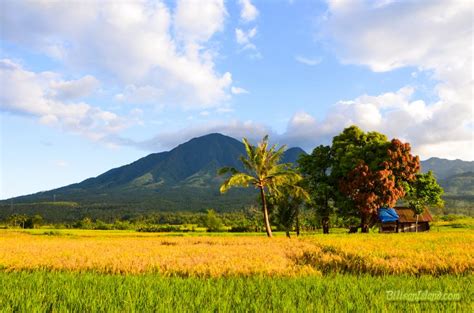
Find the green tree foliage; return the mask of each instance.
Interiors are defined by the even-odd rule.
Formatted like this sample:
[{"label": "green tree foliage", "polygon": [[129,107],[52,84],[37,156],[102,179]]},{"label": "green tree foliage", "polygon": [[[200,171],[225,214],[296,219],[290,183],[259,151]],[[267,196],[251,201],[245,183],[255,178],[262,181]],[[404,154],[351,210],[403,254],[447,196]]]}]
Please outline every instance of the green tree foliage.
[{"label": "green tree foliage", "polygon": [[375,220],[377,209],[386,206],[392,206],[401,198],[405,196],[409,184],[415,179],[415,174],[420,170],[419,157],[411,155],[411,146],[407,143],[403,143],[396,138],[389,142],[385,135],[375,132],[369,132],[365,133],[356,126],[347,127],[340,135],[334,137],[331,149],[333,159],[331,177],[338,185],[338,191],[335,198],[339,207],[348,215],[360,214],[362,231],[367,232],[370,223]]},{"label": "green tree foliage", "polygon": [[331,153],[331,147],[329,146],[320,145],[313,150],[312,154],[308,155],[301,155],[298,161],[300,170],[302,172],[304,179],[304,184],[309,193],[310,197],[309,205],[315,208],[317,213],[321,218],[321,222],[323,229],[323,233],[328,234],[329,232],[329,227],[330,215],[334,210],[333,202],[337,186],[334,185],[334,180],[330,177],[333,160]]},{"label": "green tree foliage", "polygon": [[8,224],[14,227],[20,226],[21,228],[25,228],[25,223],[27,222],[28,218],[28,216],[24,214],[12,214],[8,219]]},{"label": "green tree foliage", "polygon": [[76,222],[74,225],[75,228],[88,229],[93,229],[93,225],[94,227],[92,220],[88,217],[86,217],[81,220]]},{"label": "green tree foliage", "polygon": [[32,229],[35,228],[39,228],[43,223],[43,219],[41,215],[37,214],[31,217],[27,217],[27,218],[24,224],[24,228]]},{"label": "green tree foliage", "polygon": [[227,167],[220,170],[218,174],[222,175],[230,173],[230,177],[224,181],[220,188],[221,193],[225,193],[231,188],[236,186],[245,187],[253,186],[259,190],[262,207],[265,227],[268,237],[272,237],[272,232],[271,228],[267,203],[267,193],[274,194],[279,193],[279,187],[286,185],[295,185],[302,178],[290,164],[279,163],[285,150],[286,146],[283,146],[277,149],[277,145],[269,146],[268,136],[265,136],[261,142],[256,146],[251,145],[246,138],[243,139],[247,155],[240,158],[245,169],[244,173],[236,169]]},{"label": "green tree foliage", "polygon": [[223,224],[221,219],[219,218],[214,210],[211,209],[207,211],[207,213],[205,221],[205,228],[206,226],[208,232],[215,232],[222,231],[223,227]]},{"label": "green tree foliage", "polygon": [[443,189],[440,187],[435,178],[432,171],[430,171],[424,174],[417,174],[415,179],[409,186],[409,190],[407,194],[406,200],[408,200],[409,206],[414,212],[416,216],[416,232],[418,229],[418,221],[419,215],[423,213],[427,206],[434,206],[441,207],[445,204],[441,197],[443,193]]},{"label": "green tree foliage", "polygon": [[301,186],[295,185],[286,185],[281,187],[278,193],[272,194],[269,198],[269,206],[273,214],[274,219],[279,227],[285,230],[287,237],[290,237],[290,232],[295,225],[297,236],[300,232],[300,211],[303,204],[309,200],[309,195]]}]

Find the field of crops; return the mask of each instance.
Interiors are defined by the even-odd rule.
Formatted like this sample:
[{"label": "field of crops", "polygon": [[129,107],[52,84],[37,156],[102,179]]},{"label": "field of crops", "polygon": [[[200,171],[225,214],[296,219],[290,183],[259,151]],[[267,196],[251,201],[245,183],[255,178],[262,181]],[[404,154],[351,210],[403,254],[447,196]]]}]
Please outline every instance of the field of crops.
[{"label": "field of crops", "polygon": [[83,236],[80,231],[56,233],[46,232],[33,234],[11,231],[0,231],[0,266],[5,271],[34,270],[40,269],[55,270],[86,271],[117,274],[158,273],[165,276],[188,276],[207,277],[263,275],[283,276],[319,275],[334,272],[340,272],[357,274],[364,273],[375,275],[390,274],[470,274],[474,268],[474,233],[469,231],[463,232],[451,232],[388,235],[384,234],[339,234],[327,236],[322,235],[288,239],[283,237],[271,239],[256,236],[236,237],[173,237],[146,235],[128,232],[86,231]]},{"label": "field of crops", "polygon": [[[236,236],[180,236],[176,234],[158,234],[123,231],[92,231],[70,230],[54,231],[41,229],[32,231],[0,230],[0,311],[89,311],[95,307],[99,310],[132,311],[176,310],[181,311],[227,311],[231,308],[240,311],[260,311],[264,310],[285,311],[323,310],[326,305],[342,311],[393,310],[409,312],[431,310],[472,311],[472,272],[474,268],[474,234],[471,230],[397,234],[353,234],[311,235],[288,239],[282,236],[271,239],[256,235]],[[453,294],[458,298],[448,301],[391,301],[388,292],[402,292],[402,296],[408,294]]]},{"label": "field of crops", "polygon": [[[406,276],[332,275],[320,277],[303,277],[293,278],[283,277],[270,279],[266,276],[214,278],[206,279],[198,278],[162,277],[154,274],[138,275],[104,275],[92,273],[71,273],[35,271],[36,272],[0,273],[1,286],[0,291],[0,311],[14,312],[166,312],[372,312],[472,312],[473,308],[469,301],[472,297],[472,279],[468,277],[443,276],[439,277],[426,276],[416,277]],[[439,294],[453,296],[453,300],[440,301],[436,300]],[[418,295],[429,299],[422,301],[416,301]],[[393,297],[400,294],[407,297],[403,299]]]}]

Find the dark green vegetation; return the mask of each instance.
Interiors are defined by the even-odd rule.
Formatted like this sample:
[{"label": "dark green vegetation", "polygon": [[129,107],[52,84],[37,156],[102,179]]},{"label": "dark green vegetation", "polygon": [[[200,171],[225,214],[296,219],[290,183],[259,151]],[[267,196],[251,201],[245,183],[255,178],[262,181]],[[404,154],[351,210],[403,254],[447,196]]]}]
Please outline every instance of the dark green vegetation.
[{"label": "dark green vegetation", "polygon": [[[4,311],[38,312],[53,311],[88,312],[94,311],[147,312],[157,311],[192,312],[264,312],[268,311],[281,312],[357,312],[380,311],[415,312],[433,311],[454,312],[471,312],[472,288],[465,288],[472,284],[472,277],[443,276],[439,277],[384,276],[380,277],[344,275],[292,278],[244,277],[207,279],[191,278],[166,278],[155,275],[125,276],[84,273],[44,272],[30,272],[0,273],[2,284],[0,291],[0,308]],[[461,299],[450,301],[390,301],[391,297],[400,294],[408,297],[420,294],[442,294]]]},{"label": "dark green vegetation", "polygon": [[445,206],[444,210],[435,210],[435,213],[439,214],[443,213],[462,214],[472,216],[474,215],[474,161],[468,162],[460,160],[448,160],[436,158],[431,158],[421,163],[423,173],[432,170],[437,178],[439,183],[444,190],[443,200],[445,201]]}]

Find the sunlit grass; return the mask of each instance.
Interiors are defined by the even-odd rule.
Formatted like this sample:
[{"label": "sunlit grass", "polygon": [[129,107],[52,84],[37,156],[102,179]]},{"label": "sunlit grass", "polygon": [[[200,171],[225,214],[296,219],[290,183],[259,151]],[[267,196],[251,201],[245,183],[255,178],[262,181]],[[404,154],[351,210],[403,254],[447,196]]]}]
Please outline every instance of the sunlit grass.
[{"label": "sunlit grass", "polygon": [[[105,275],[94,273],[69,273],[36,271],[34,272],[0,273],[1,286],[0,291],[0,311],[13,312],[254,312],[423,312],[472,312],[472,276],[466,277],[444,276],[438,277],[424,276],[420,277],[406,276],[332,275],[324,277],[274,278],[263,277],[199,278],[169,278],[151,274],[141,275]],[[407,293],[429,292],[434,293],[448,293],[460,295],[458,301],[391,301],[387,296],[388,291],[399,291]]]},{"label": "sunlit grass", "polygon": [[41,270],[93,271],[103,273],[157,273],[167,276],[187,276],[208,277],[261,275],[270,276],[316,276],[335,272],[378,275],[391,274],[428,274],[432,275],[455,274],[465,275],[471,274],[474,267],[474,233],[468,230],[461,232],[442,232],[391,234],[352,234],[314,235],[288,239],[282,236],[272,239],[261,236],[193,236],[186,234],[182,237],[164,233],[139,233],[127,231],[103,231],[69,230],[56,231],[36,230],[29,232],[8,231],[0,231],[0,266],[4,271]]}]

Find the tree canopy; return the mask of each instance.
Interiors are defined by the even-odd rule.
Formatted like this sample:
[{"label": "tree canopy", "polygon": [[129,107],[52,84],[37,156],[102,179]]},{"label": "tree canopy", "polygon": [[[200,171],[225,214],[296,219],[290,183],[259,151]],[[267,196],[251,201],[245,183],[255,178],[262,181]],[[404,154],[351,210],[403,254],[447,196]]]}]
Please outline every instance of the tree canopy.
[{"label": "tree canopy", "polygon": [[396,139],[389,141],[385,135],[377,132],[365,132],[356,126],[350,126],[333,138],[331,146],[318,146],[311,155],[301,157],[299,163],[307,185],[310,191],[314,205],[323,217],[327,217],[332,208],[329,204],[333,201],[341,214],[347,216],[353,216],[358,215],[361,219],[362,230],[366,232],[371,221],[375,217],[379,208],[394,206],[398,200],[404,197],[409,189],[410,184],[414,182],[420,169],[419,158],[411,154],[411,146]]}]

